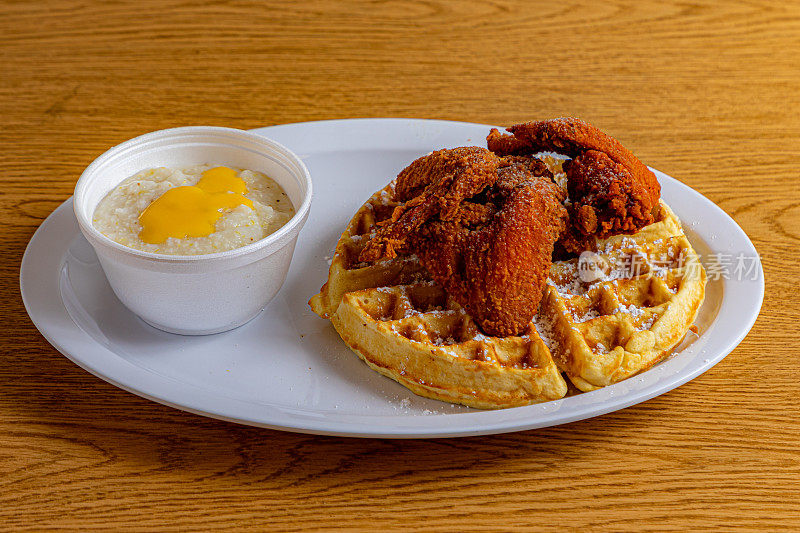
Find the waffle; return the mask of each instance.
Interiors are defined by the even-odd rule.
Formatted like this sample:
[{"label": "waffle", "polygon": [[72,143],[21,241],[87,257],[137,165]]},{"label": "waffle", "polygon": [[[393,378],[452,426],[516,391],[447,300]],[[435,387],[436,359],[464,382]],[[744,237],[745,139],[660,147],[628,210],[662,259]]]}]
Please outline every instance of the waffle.
[{"label": "waffle", "polygon": [[[597,250],[578,259],[554,262],[537,316],[523,335],[502,338],[485,336],[465,310],[432,280],[414,255],[404,255],[374,263],[359,263],[358,256],[380,221],[388,219],[396,206],[392,183],[369,198],[350,221],[337,244],[326,284],[308,303],[319,316],[329,318],[344,342],[374,370],[401,383],[418,395],[479,408],[507,408],[563,398],[568,389],[562,371],[580,391],[589,391],[624,379],[662,360],[689,330],[704,296],[705,274],[678,221],[666,204],[659,204],[656,221],[633,236],[618,236],[597,242]],[[544,157],[558,181],[563,178],[558,158]]]},{"label": "waffle", "polygon": [[397,381],[418,395],[479,408],[497,408],[518,406],[561,398],[567,392],[567,386],[547,347],[535,330],[523,336],[500,338],[484,336],[470,316],[437,285],[431,280],[415,256],[400,256],[373,264],[359,263],[357,258],[377,223],[390,217],[396,203],[392,201],[393,189],[391,184],[373,195],[359,210],[348,225],[337,244],[330,268],[328,281],[309,303],[316,314],[329,319],[346,344],[374,370]]},{"label": "waffle", "polygon": [[537,319],[542,331],[546,331],[549,344],[557,364],[579,390],[588,391],[617,382],[648,368],[662,359],[681,341],[693,323],[704,297],[706,275],[697,255],[684,235],[679,221],[666,204],[661,202],[657,209],[655,222],[634,235],[621,235],[598,241],[596,253],[583,253],[581,259],[553,262]]}]

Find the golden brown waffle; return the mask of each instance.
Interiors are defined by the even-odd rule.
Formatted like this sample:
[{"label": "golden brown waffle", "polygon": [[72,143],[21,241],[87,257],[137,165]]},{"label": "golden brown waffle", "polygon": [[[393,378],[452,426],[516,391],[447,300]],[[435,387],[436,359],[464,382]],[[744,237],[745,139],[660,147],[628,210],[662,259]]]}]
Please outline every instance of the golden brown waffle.
[{"label": "golden brown waffle", "polygon": [[[704,295],[705,273],[674,215],[665,204],[661,204],[656,222],[633,236],[618,236],[598,242],[597,253],[586,258],[554,263],[539,313],[523,336],[501,338],[484,336],[469,315],[431,280],[415,256],[401,256],[373,264],[359,263],[358,256],[380,221],[388,219],[397,203],[393,199],[393,183],[376,193],[358,210],[338,241],[325,286],[308,302],[318,315],[329,318],[346,344],[373,369],[395,380],[419,395],[480,408],[512,407],[561,398],[568,392],[561,371],[581,390],[589,390],[625,379],[662,359],[681,340],[692,323]],[[557,180],[563,179],[559,158],[545,157]],[[584,282],[578,268],[589,265],[594,270],[583,269]]]},{"label": "golden brown waffle", "polygon": [[617,382],[651,366],[665,357],[684,336],[693,322],[704,297],[706,275],[697,255],[684,235],[679,221],[663,201],[659,206],[655,222],[634,235],[620,235],[597,242],[597,253],[583,253],[582,258],[553,263],[539,314],[539,321],[549,333],[550,346],[558,365],[580,391],[588,391]]},{"label": "golden brown waffle", "polygon": [[402,284],[417,280],[429,279],[422,266],[415,257],[399,256],[393,259],[370,264],[359,262],[358,257],[369,239],[378,222],[388,219],[399,203],[391,200],[394,190],[393,182],[374,194],[358,211],[348,224],[337,243],[330,267],[328,280],[321,289],[320,293],[310,300],[309,304],[316,313],[324,318],[330,318],[339,305],[344,294],[361,289],[381,287],[387,284]]}]

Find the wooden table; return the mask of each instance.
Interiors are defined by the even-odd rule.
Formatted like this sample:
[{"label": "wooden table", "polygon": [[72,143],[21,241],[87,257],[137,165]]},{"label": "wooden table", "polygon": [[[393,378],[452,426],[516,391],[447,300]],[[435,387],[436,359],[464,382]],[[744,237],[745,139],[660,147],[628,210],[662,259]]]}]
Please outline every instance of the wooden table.
[{"label": "wooden table", "polygon": [[[333,528],[504,529],[518,527],[654,530],[737,527],[768,530],[800,528],[800,375],[798,359],[800,206],[800,4],[793,2],[577,2],[547,4],[513,0],[260,2],[256,1],[108,3],[61,1],[0,3],[0,212],[5,223],[1,241],[3,354],[0,370],[0,529],[78,528],[187,530],[234,528],[322,529]],[[298,121],[352,117],[425,117],[501,124],[564,115],[579,115],[619,138],[647,163],[678,178],[717,203],[745,229],[762,255],[767,281],[766,299],[758,322],[744,342],[717,367],[675,391],[623,411],[555,428],[487,437],[407,441],[331,438],[269,431],[202,418],[146,401],[93,377],[63,357],[39,335],[24,311],[18,288],[19,264],[27,242],[43,219],[70,195],[79,173],[102,151],[133,136],[165,127],[202,124],[248,128]]]}]

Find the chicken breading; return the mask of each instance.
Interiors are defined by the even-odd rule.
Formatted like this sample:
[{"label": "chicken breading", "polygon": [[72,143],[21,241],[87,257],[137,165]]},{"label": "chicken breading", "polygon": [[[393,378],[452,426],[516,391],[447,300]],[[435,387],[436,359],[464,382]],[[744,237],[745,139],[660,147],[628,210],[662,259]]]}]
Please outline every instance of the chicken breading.
[{"label": "chicken breading", "polygon": [[[508,128],[509,135],[492,129],[487,139],[488,149],[467,147],[436,151],[411,163],[396,178],[393,200],[404,202],[382,223],[359,255],[360,262],[394,257],[399,252],[416,254],[433,279],[474,318],[486,334],[498,336],[518,335],[525,331],[537,310],[556,247],[575,254],[590,248],[595,239],[623,233],[634,233],[653,221],[652,211],[658,203],[661,188],[654,174],[618,141],[579,119],[559,119],[521,124]],[[563,164],[567,179],[566,192],[555,184],[547,166],[533,154],[543,151],[558,152],[573,158]]]},{"label": "chicken breading", "polygon": [[[481,203],[463,202],[459,215],[447,220],[431,220],[409,238],[410,252],[415,253],[436,282],[470,314],[486,334],[497,336],[517,335],[525,331],[537,310],[550,268],[554,244],[565,228],[566,212],[560,201],[562,193],[548,177],[536,176],[521,164],[500,169],[500,179],[475,199]],[[474,217],[476,205],[483,207],[480,217]]]},{"label": "chicken breading", "polygon": [[396,256],[398,249],[402,247],[408,235],[430,218],[437,215],[444,220],[453,216],[464,199],[473,196],[495,181],[500,161],[498,157],[486,149],[475,147],[465,147],[446,150],[439,150],[416,160],[400,172],[395,183],[395,200],[407,202],[395,210],[390,220],[382,223],[377,235],[369,242],[360,255],[361,261],[374,261],[380,258],[390,258]]},{"label": "chicken breading", "polygon": [[653,221],[652,212],[660,198],[660,186],[654,174],[617,140],[578,118],[562,118],[532,122],[511,126],[508,130],[511,134],[502,134],[493,128],[486,139],[489,149],[501,156],[523,156],[545,151],[557,152],[573,158],[564,164],[567,180],[570,219],[569,230],[561,240],[561,244],[567,251],[578,253],[588,247],[595,237],[603,238],[622,233],[632,234]]},{"label": "chicken breading", "polygon": [[395,184],[395,200],[405,201],[380,228],[361,253],[359,260],[368,261],[392,257],[400,250],[417,255],[434,280],[471,314],[486,334],[503,336],[519,334],[527,327],[536,311],[550,267],[554,244],[564,229],[566,211],[561,204],[564,194],[552,181],[552,175],[542,162],[528,158],[499,158],[486,149],[474,147],[437,151],[415,161],[400,173]]}]

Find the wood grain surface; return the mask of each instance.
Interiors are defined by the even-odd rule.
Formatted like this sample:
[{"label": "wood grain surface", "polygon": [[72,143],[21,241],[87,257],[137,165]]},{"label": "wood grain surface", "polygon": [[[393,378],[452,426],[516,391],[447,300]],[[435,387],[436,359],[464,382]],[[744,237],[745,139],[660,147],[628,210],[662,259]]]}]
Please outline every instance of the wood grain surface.
[{"label": "wood grain surface", "polygon": [[[800,375],[798,358],[800,205],[800,3],[792,1],[607,1],[532,2],[521,0],[327,1],[107,2],[53,0],[52,2],[0,1],[0,179],[2,326],[0,377],[0,529],[159,530],[260,529],[565,530],[800,530]],[[354,117],[425,117],[502,124],[564,115],[579,115],[619,138],[648,164],[679,178],[717,203],[744,228],[763,257],[767,287],[763,310],[750,335],[719,366],[677,390],[623,411],[555,428],[487,437],[407,441],[332,438],[268,431],[202,418],[146,401],[97,379],[63,357],[40,336],[25,313],[19,293],[19,265],[25,246],[42,220],[71,194],[79,173],[102,151],[133,136],[165,127],[202,124],[248,128],[299,121]]]}]

